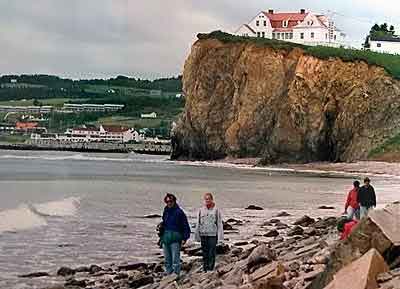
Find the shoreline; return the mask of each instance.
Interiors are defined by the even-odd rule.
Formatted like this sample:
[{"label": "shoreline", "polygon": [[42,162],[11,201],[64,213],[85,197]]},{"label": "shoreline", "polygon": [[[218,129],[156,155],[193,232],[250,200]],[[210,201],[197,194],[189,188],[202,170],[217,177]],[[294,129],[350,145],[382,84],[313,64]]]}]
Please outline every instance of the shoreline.
[{"label": "shoreline", "polygon": [[0,150],[9,150],[32,151],[67,151],[71,152],[92,153],[121,153],[126,154],[132,152],[140,154],[159,155],[170,155],[170,146],[166,145],[154,145],[132,144],[97,144],[93,143],[79,144],[38,144],[16,143],[8,143],[0,142]]},{"label": "shoreline", "polygon": [[[242,281],[242,274],[247,274],[242,267],[249,267],[249,273],[255,274],[259,270],[271,263],[276,265],[278,261],[287,267],[295,265],[292,276],[287,276],[287,282],[304,284],[304,277],[309,281],[315,278],[322,270],[330,252],[329,247],[335,245],[338,238],[336,231],[336,217],[332,217],[333,210],[321,210],[321,218],[312,218],[307,216],[295,217],[290,211],[284,212],[282,211],[271,217],[265,217],[265,221],[258,225],[251,237],[240,235],[239,240],[230,240],[232,235],[240,234],[241,230],[252,225],[242,217],[227,219],[224,224],[226,242],[217,249],[218,254],[216,268],[214,272],[203,273],[201,267],[201,251],[199,243],[191,242],[183,249],[182,260],[182,274],[178,280],[175,275],[164,277],[163,259],[153,262],[141,262],[131,263],[127,260],[122,260],[118,263],[102,264],[88,264],[74,268],[66,267],[54,268],[54,271],[45,271],[27,272],[19,277],[22,281],[40,279],[50,285],[43,289],[70,289],[72,285],[81,288],[97,288],[120,289],[135,288],[154,289],[162,288],[166,289],[187,288],[216,288],[226,283],[239,286]],[[225,282],[220,276],[224,274]]]}]

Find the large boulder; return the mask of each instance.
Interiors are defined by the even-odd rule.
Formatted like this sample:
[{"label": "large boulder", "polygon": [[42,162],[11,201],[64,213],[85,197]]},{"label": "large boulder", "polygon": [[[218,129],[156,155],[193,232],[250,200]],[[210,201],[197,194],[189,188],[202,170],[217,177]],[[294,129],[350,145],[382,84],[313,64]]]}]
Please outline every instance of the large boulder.
[{"label": "large boulder", "polygon": [[333,280],[325,289],[347,288],[356,289],[374,289],[378,288],[377,280],[377,276],[382,273],[389,271],[389,268],[385,261],[378,251],[374,249],[372,249],[362,256],[362,257],[346,266],[336,273]]},{"label": "large boulder", "polygon": [[297,225],[305,227],[310,226],[310,225],[315,223],[315,220],[312,218],[306,215],[297,220],[292,224]]},{"label": "large boulder", "polygon": [[390,263],[392,259],[395,259],[396,251],[398,251],[400,244],[400,232],[398,224],[400,217],[400,204],[393,204],[381,210],[375,210],[370,213],[369,217],[365,218],[359,223],[346,240],[337,243],[332,249],[326,269],[319,277],[315,279],[309,289],[321,289],[328,285],[333,279],[335,274],[344,267],[356,260],[373,248],[387,259]]},{"label": "large boulder", "polygon": [[276,253],[271,249],[264,244],[262,244],[254,249],[248,257],[247,260],[247,271],[253,271],[260,266],[267,264],[276,259]]}]

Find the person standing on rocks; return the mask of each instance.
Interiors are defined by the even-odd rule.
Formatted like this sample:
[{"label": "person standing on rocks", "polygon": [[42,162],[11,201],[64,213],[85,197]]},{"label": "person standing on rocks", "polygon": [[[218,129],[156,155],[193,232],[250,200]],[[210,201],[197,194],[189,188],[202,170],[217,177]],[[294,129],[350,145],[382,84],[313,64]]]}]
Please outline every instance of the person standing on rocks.
[{"label": "person standing on rocks", "polygon": [[369,211],[375,207],[376,207],[376,196],[375,191],[372,185],[370,185],[370,180],[367,176],[364,180],[364,184],[365,185],[360,188],[358,198],[360,206],[360,217],[362,218],[367,216]]},{"label": "person standing on rocks", "polygon": [[216,248],[218,243],[223,242],[224,238],[223,225],[222,215],[219,209],[216,207],[212,193],[206,193],[204,196],[204,206],[199,209],[197,216],[197,222],[196,226],[195,237],[196,241],[201,242],[201,246],[203,255],[203,269],[205,272],[209,271],[213,271],[215,266],[216,252]]},{"label": "person standing on rocks", "polygon": [[168,275],[174,273],[179,276],[181,269],[181,261],[180,256],[181,246],[183,246],[190,237],[191,232],[187,217],[183,210],[178,206],[176,197],[172,194],[167,194],[164,199],[166,206],[165,206],[162,218],[164,231],[161,238],[162,245],[164,253],[166,272]]},{"label": "person standing on rocks", "polygon": [[360,220],[360,208],[358,199],[358,195],[360,187],[360,182],[358,181],[354,181],[353,184],[353,189],[348,193],[347,200],[345,206],[345,215],[346,213],[348,219],[351,220],[355,218]]}]

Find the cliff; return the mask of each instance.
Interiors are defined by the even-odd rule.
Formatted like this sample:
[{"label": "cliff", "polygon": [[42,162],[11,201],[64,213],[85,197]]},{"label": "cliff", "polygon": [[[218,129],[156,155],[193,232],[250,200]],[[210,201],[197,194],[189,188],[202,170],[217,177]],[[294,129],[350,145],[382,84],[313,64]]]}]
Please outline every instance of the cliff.
[{"label": "cliff", "polygon": [[[367,158],[373,150],[398,133],[400,120],[400,82],[391,76],[384,68],[359,60],[349,61],[348,57],[330,57],[320,51],[323,57],[301,45],[292,45],[282,42],[264,40],[260,42],[219,33],[206,35],[200,35],[200,39],[193,45],[191,53],[185,63],[183,77],[184,93],[186,97],[185,110],[174,131],[172,159],[216,159],[228,156],[237,157],[262,157],[265,163],[329,161],[352,161]],[[330,51],[343,51],[346,56],[346,50],[334,50]]]}]

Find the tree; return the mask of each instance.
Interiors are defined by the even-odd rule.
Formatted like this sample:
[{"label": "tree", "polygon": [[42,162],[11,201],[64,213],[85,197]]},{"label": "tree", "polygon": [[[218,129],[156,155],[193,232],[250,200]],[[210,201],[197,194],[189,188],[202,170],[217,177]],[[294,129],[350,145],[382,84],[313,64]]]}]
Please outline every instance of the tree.
[{"label": "tree", "polygon": [[364,42],[363,47],[367,49],[370,48],[370,42],[371,38],[389,38],[395,36],[395,29],[393,25],[390,25],[390,28],[388,29],[388,23],[384,23],[380,25],[378,24],[374,24],[371,29]]}]

